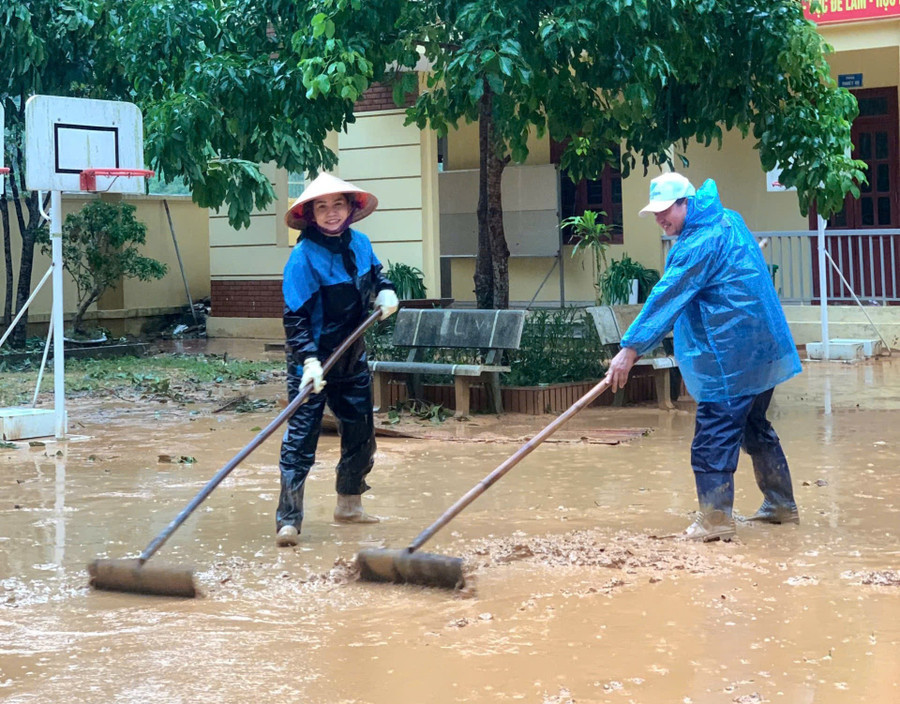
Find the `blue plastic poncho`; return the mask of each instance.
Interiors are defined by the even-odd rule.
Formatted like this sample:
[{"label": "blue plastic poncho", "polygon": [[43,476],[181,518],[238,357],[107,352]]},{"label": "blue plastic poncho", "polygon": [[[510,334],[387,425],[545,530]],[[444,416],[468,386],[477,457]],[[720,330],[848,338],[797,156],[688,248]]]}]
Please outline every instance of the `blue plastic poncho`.
[{"label": "blue plastic poncho", "polygon": [[684,227],[667,258],[665,273],[652,291],[638,316],[622,338],[621,345],[633,349],[641,356],[655,347],[674,326],[675,355],[689,393],[698,401],[720,402],[731,398],[761,393],[801,372],[800,361],[768,269],[758,244],[737,212],[723,209],[715,183],[708,179],[688,202]]}]

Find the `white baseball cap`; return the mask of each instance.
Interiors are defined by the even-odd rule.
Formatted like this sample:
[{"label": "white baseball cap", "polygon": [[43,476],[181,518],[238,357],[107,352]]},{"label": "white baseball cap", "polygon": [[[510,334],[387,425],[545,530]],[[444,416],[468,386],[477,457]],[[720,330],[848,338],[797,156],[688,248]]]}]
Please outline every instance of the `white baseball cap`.
[{"label": "white baseball cap", "polygon": [[697,191],[687,178],[680,174],[672,172],[668,172],[651,180],[649,192],[649,202],[639,213],[640,217],[664,211],[673,205],[678,199],[694,196]]}]

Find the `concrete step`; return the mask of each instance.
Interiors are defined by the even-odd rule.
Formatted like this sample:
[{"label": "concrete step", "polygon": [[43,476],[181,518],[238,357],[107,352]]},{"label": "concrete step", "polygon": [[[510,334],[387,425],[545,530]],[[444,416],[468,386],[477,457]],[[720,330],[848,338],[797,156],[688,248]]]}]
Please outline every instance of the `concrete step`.
[{"label": "concrete step", "polygon": [[876,339],[845,339],[835,338],[828,341],[827,358],[825,354],[825,346],[823,342],[811,342],[806,345],[807,354],[810,359],[819,360],[825,359],[851,361],[860,360],[880,355],[886,351],[882,342]]}]

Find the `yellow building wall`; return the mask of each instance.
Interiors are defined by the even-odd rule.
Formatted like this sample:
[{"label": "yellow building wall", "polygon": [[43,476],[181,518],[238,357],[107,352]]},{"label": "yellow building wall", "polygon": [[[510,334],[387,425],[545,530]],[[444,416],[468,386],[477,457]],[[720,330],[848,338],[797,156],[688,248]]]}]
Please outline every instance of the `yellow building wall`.
[{"label": "yellow building wall", "polygon": [[[479,147],[479,129],[477,123],[460,123],[458,129],[450,131],[447,136],[447,157],[445,164],[445,170],[470,169],[478,169],[480,164]],[[539,138],[532,132],[528,142],[529,154],[524,164],[545,164],[550,162],[550,147],[548,138]]]},{"label": "yellow building wall", "polygon": [[[437,227],[437,138],[432,131],[404,125],[405,112],[401,109],[360,112],[344,133],[329,134],[326,145],[338,155],[338,164],[331,173],[373,193],[379,200],[378,209],[355,227],[366,234],[372,242],[374,251],[386,269],[389,263],[402,263],[419,268],[423,273],[429,295],[437,297],[440,291]],[[287,172],[266,165],[262,170],[273,184],[277,199],[267,210],[253,212],[249,229],[236,230],[229,226],[225,212],[210,214],[210,268],[212,280],[223,282],[281,280],[284,267],[299,233],[286,227],[283,218],[289,206]],[[206,325],[209,336],[283,338],[281,317],[217,317],[214,303],[213,315]]]},{"label": "yellow building wall", "polygon": [[289,233],[283,219],[284,214],[289,206],[288,196],[287,173],[270,165],[262,165],[261,171],[271,182],[277,198],[265,210],[254,210],[251,214],[249,228],[234,229],[229,223],[226,208],[209,212],[209,260],[210,276],[212,280],[273,280],[280,279],[290,252]]},{"label": "yellow building wall", "polygon": [[376,254],[386,269],[390,263],[402,263],[419,268],[423,272],[428,296],[439,297],[439,263],[436,246],[437,240],[436,210],[437,136],[430,130],[419,130],[415,125],[405,126],[405,110],[398,109],[360,113],[345,134],[339,135],[338,164],[335,175],[373,193],[379,200],[378,209],[357,226],[371,239]]},{"label": "yellow building wall", "polygon": [[[142,254],[165,263],[169,269],[162,280],[145,282],[130,278],[104,294],[98,302],[89,309],[87,318],[96,325],[110,329],[113,334],[138,334],[146,318],[178,312],[187,306],[187,298],[162,198],[158,196],[128,196],[125,200],[136,207],[135,217],[147,226],[146,244],[141,249]],[[207,210],[196,206],[188,196],[166,196],[192,297],[195,301],[208,297],[210,293],[209,264],[209,230]],[[29,308],[29,334],[44,334],[52,303],[52,288],[49,278]],[[70,319],[77,307],[77,292],[72,278],[64,271],[63,301],[66,318]],[[40,246],[36,246],[30,289],[35,288],[50,266],[50,258],[41,253]],[[21,241],[15,217],[10,217],[11,244],[16,286],[21,256]],[[62,199],[63,218],[78,211],[95,196],[64,195]],[[0,275],[5,282],[5,264],[0,260]],[[113,201],[121,196],[111,195],[103,198]]]},{"label": "yellow building wall", "polygon": [[[655,174],[651,174],[645,179],[636,173],[623,181],[624,245],[610,245],[606,259],[619,259],[626,254],[648,267],[660,269],[662,264],[662,251],[659,238],[660,234],[653,220],[640,219],[635,215],[645,203],[649,180]],[[548,274],[556,259],[551,257],[512,257],[509,262],[510,276],[510,300],[512,305],[528,304],[534,297],[535,303],[551,303],[560,301],[560,284],[558,267]],[[564,295],[567,304],[588,304],[596,301],[591,255],[587,253],[572,256],[572,246],[566,245],[563,249],[563,264],[565,272]],[[451,170],[478,167],[478,125],[467,124],[448,134],[446,169]],[[452,297],[459,303],[474,303],[474,258],[453,258],[450,263]],[[550,163],[550,139],[533,137],[530,143],[530,152],[526,164],[536,165]],[[541,199],[546,193],[521,193],[512,202],[504,203],[504,208],[514,207],[516,202],[527,202]],[[558,238],[558,231],[547,231],[548,240]]]}]

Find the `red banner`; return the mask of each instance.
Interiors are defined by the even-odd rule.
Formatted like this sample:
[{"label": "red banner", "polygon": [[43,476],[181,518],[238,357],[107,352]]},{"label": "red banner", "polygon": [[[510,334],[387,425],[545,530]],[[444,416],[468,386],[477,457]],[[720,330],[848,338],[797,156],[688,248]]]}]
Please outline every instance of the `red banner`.
[{"label": "red banner", "polygon": [[803,0],[804,16],[820,25],[893,18],[900,18],[900,0],[820,0],[821,11],[815,13],[810,10],[810,2]]}]

